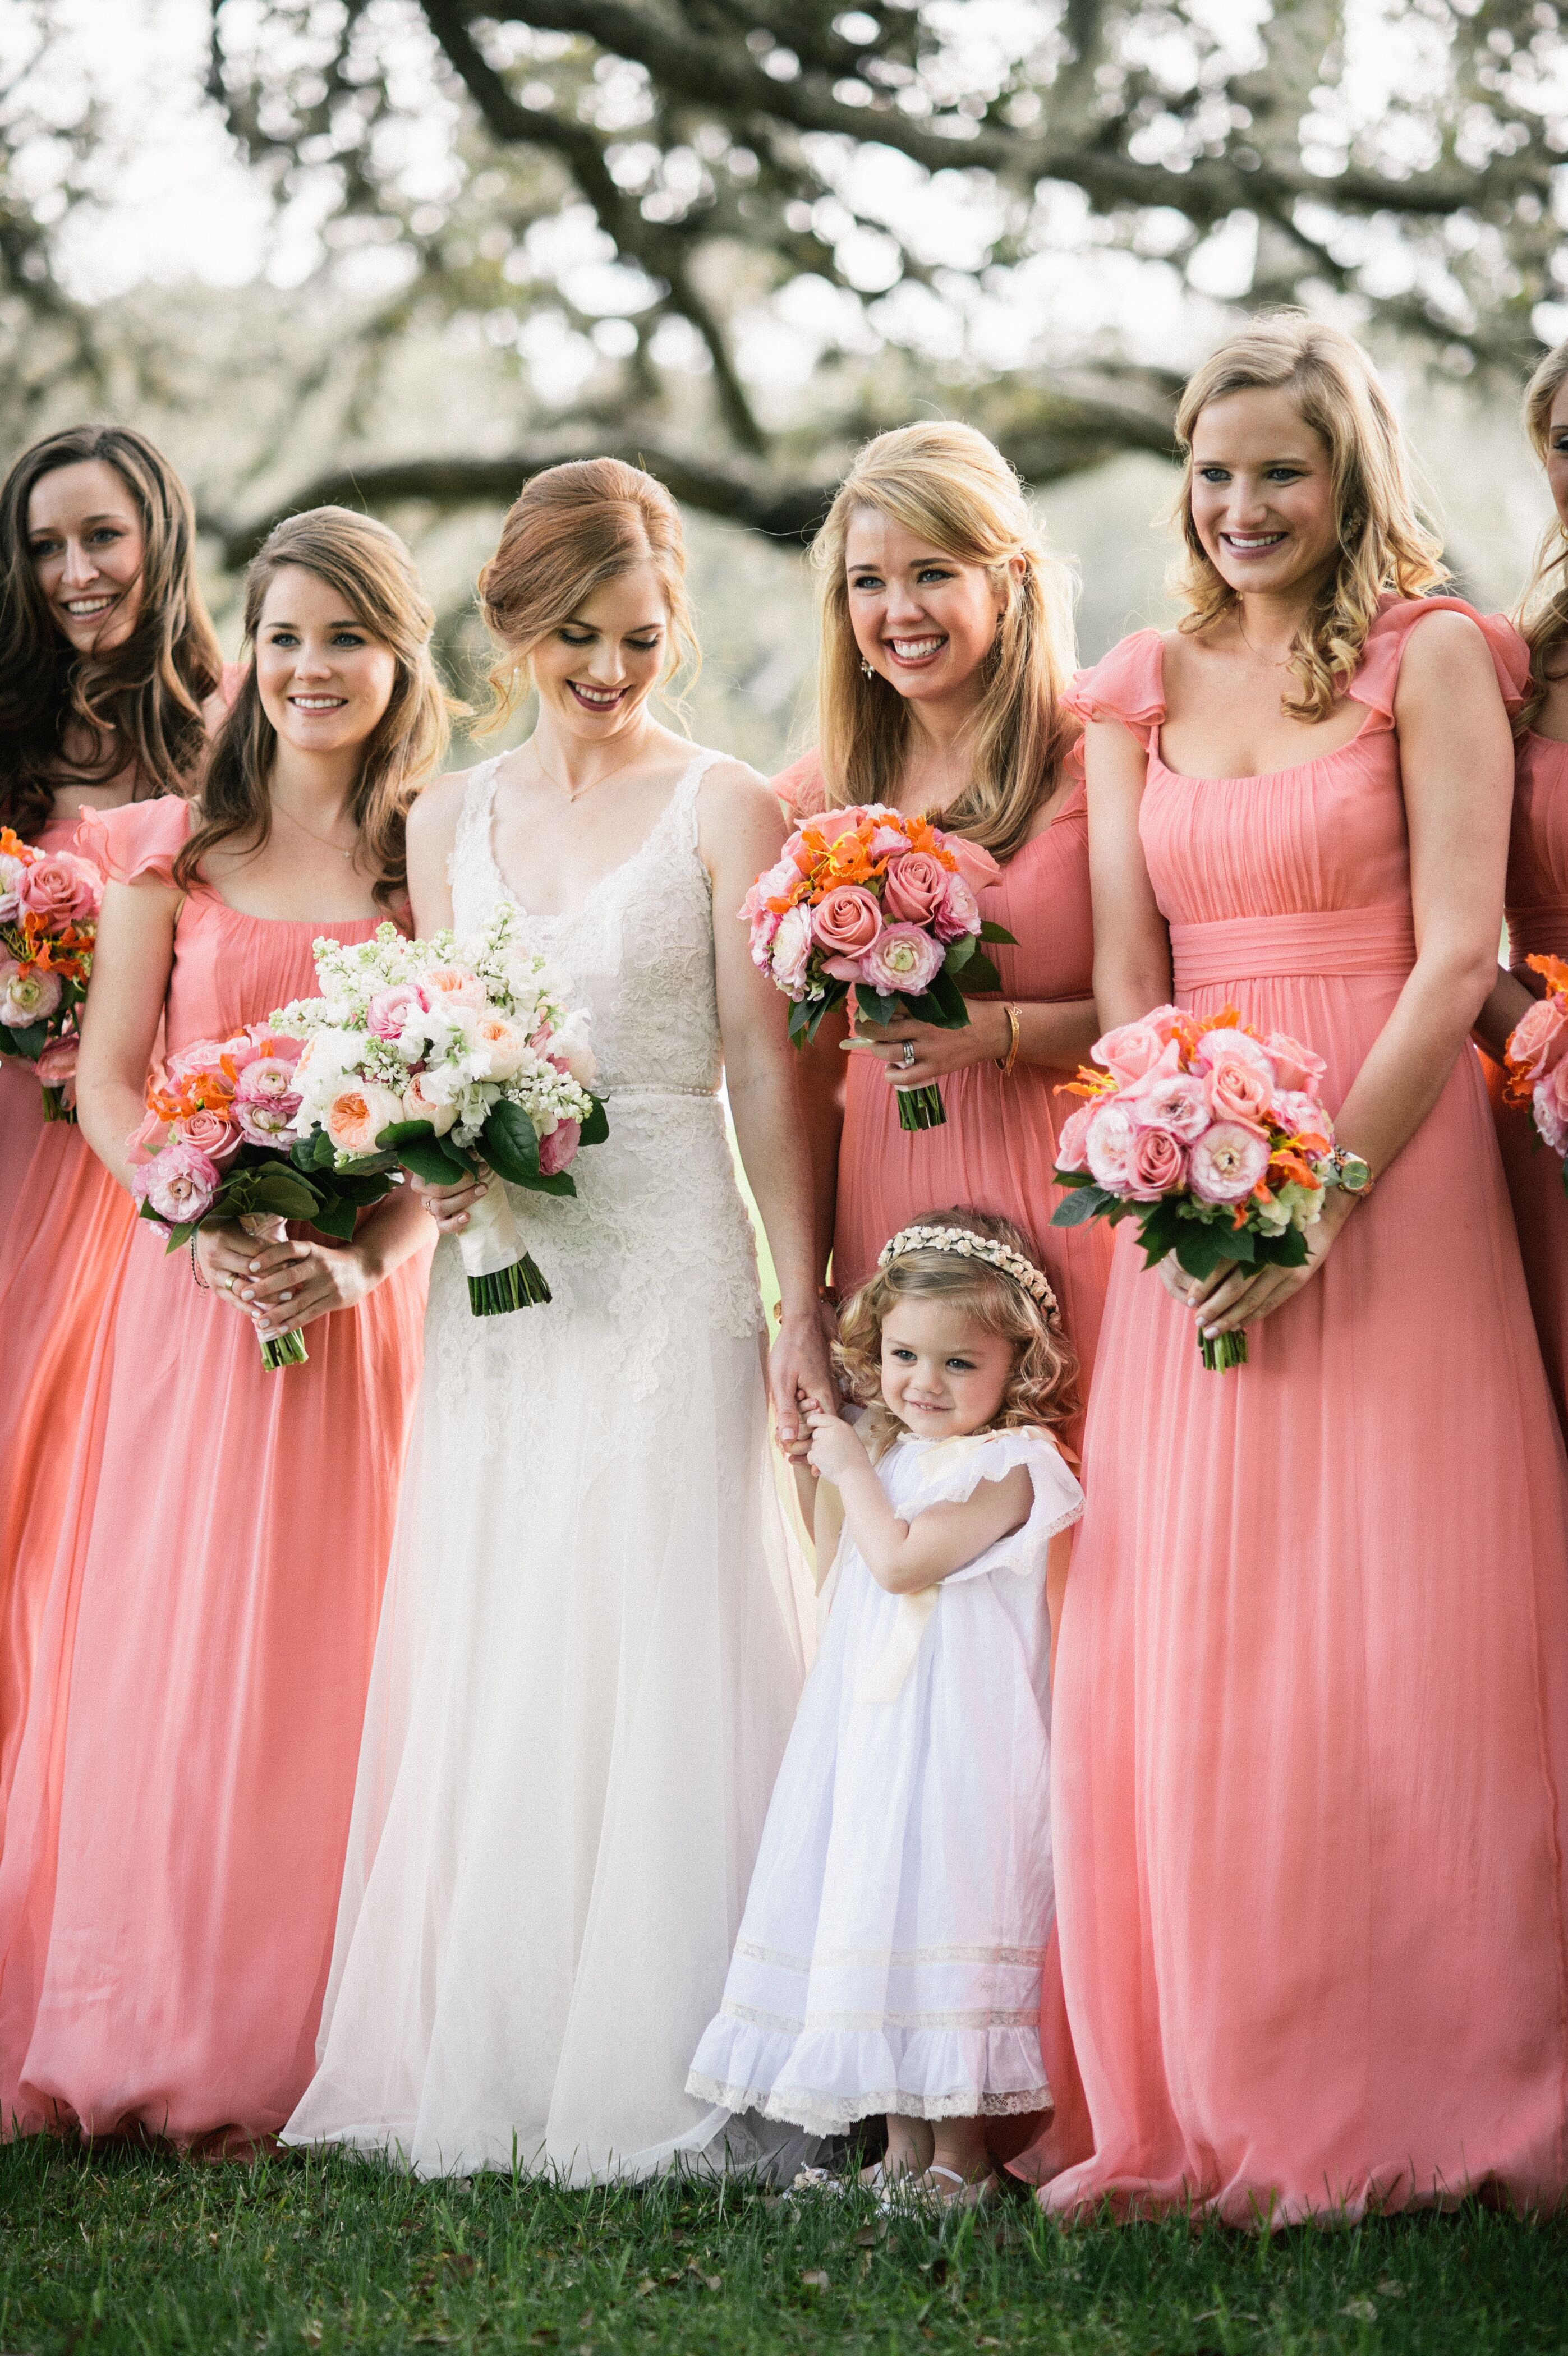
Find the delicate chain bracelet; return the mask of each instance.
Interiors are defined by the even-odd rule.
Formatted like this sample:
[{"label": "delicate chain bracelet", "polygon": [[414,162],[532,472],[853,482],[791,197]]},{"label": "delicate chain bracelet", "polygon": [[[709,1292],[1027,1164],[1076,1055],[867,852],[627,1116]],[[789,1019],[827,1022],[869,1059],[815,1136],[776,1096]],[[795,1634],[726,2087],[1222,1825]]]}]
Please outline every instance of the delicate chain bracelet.
[{"label": "delicate chain bracelet", "polygon": [[189,1249],[192,1277],[199,1288],[210,1291],[211,1288],[201,1270],[198,1258],[198,1232],[193,1232],[189,1238]]},{"label": "delicate chain bracelet", "polygon": [[1011,1076],[1018,1055],[1021,1034],[1020,1009],[1015,1003],[1006,1002],[1004,1009],[1009,1022],[1009,1044],[1004,1055],[995,1059],[1004,1080]]}]

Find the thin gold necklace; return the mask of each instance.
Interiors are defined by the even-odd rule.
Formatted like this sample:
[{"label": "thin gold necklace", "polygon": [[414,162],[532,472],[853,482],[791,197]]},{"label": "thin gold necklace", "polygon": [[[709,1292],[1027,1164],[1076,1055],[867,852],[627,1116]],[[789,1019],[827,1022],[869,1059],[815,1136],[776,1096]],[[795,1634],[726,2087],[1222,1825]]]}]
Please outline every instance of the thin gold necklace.
[{"label": "thin gold necklace", "polygon": [[348,851],[327,837],[323,837],[302,822],[282,803],[274,796],[271,807],[280,812],[300,831],[322,846],[332,849],[348,863],[351,863],[359,847],[357,833],[355,842]]},{"label": "thin gold necklace", "polygon": [[1239,602],[1237,609],[1238,626],[1244,644],[1256,659],[1263,661],[1270,668],[1286,668],[1293,659],[1294,648],[1294,636],[1291,649],[1283,659],[1271,658],[1252,644],[1247,631],[1242,609]]},{"label": "thin gold necklace", "polygon": [[529,746],[542,775],[557,790],[564,793],[569,803],[573,804],[583,796],[609,780],[635,763],[640,755],[641,745],[614,768],[579,788],[574,788],[569,781],[558,778],[543,759],[538,748],[536,739],[531,739]]}]

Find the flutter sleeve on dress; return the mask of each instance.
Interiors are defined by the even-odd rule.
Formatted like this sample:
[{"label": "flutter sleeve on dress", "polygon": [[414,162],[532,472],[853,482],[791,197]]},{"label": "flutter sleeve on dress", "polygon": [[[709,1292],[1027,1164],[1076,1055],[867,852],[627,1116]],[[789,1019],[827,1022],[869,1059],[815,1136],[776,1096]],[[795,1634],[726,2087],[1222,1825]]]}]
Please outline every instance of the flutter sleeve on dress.
[{"label": "flutter sleeve on dress", "polygon": [[826,790],[818,751],[813,747],[771,779],[771,790],[784,805],[789,817],[795,822],[821,815],[826,807]]},{"label": "flutter sleeve on dress", "polygon": [[998,1481],[1020,1463],[1029,1472],[1035,1500],[1026,1521],[941,1583],[945,1586],[1005,1570],[1023,1576],[1044,1574],[1050,1540],[1080,1518],[1085,1506],[1082,1490],[1048,1434],[1036,1427],[979,1435],[971,1441],[950,1440],[930,1450],[919,1490],[904,1510],[914,1514],[940,1503],[966,1503],[983,1481]]},{"label": "flutter sleeve on dress", "polygon": [[84,809],[73,839],[73,848],[98,867],[107,881],[128,884],[148,874],[171,883],[173,863],[190,830],[191,806],[176,795],[126,804],[103,811]]},{"label": "flutter sleeve on dress", "polygon": [[1461,612],[1476,624],[1485,638],[1506,708],[1511,720],[1525,700],[1530,686],[1529,651],[1521,637],[1504,615],[1483,616],[1466,600],[1446,596],[1389,601],[1374,620],[1366,638],[1362,663],[1346,691],[1350,698],[1366,705],[1373,716],[1368,726],[1392,729],[1400,669],[1412,630],[1429,613],[1440,611]]},{"label": "flutter sleeve on dress", "polygon": [[1065,692],[1064,701],[1083,723],[1118,721],[1149,750],[1165,712],[1163,685],[1163,648],[1160,631],[1150,627],[1125,637],[1094,667],[1076,673]]}]

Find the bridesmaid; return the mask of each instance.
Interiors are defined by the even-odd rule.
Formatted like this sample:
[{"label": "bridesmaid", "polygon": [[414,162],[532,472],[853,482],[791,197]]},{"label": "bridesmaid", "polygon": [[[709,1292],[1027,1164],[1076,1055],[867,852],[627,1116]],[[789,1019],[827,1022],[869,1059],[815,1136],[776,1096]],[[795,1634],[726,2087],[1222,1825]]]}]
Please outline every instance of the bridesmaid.
[{"label": "bridesmaid", "polygon": [[1539,1340],[1561,1423],[1568,1435],[1568,1203],[1560,1159],[1537,1144],[1530,1111],[1503,1103],[1500,1062],[1509,1033],[1545,986],[1526,962],[1532,954],[1568,958],[1568,348],[1565,342],[1542,359],[1527,390],[1524,412],[1530,438],[1545,468],[1559,519],[1521,606],[1520,660],[1529,670],[1528,692],[1517,723],[1513,815],[1507,878],[1506,912],[1510,970],[1502,972],[1477,1028],[1489,1054],[1487,1075]]},{"label": "bridesmaid", "polygon": [[[402,1191],[365,1216],[347,1247],[303,1237],[262,1248],[237,1228],[213,1227],[173,1256],[144,1225],[128,1237],[97,1343],[0,1869],[0,2108],[11,2131],[73,2123],[87,2136],[132,2130],[216,2149],[242,2148],[280,2126],[310,2078],[392,1518],[418,1366],[429,1225]],[[255,660],[206,766],[199,810],[177,799],[135,806],[86,821],[110,877],[79,1071],[82,1130],[122,1185],[160,1023],[170,1053],[227,1033],[314,988],[312,942],[322,932],[357,942],[405,904],[403,809],[446,742],[445,701],[430,659],[431,613],[400,541],[378,522],[328,507],[277,526],[250,571],[245,621]],[[257,1337],[305,1326],[308,1364],[264,1373]]]},{"label": "bridesmaid", "polygon": [[[1075,1100],[1055,1094],[1095,1039],[1086,805],[1075,725],[1061,698],[1073,662],[1069,576],[1038,539],[1017,478],[988,439],[965,424],[929,421],[882,434],[865,447],[838,493],[812,552],[822,583],[819,744],[774,781],[794,814],[874,801],[928,816],[992,851],[1003,878],[980,894],[983,915],[1014,934],[1020,946],[993,951],[1004,995],[972,1002],[970,1026],[954,1032],[907,1021],[885,1027],[825,1021],[810,1053],[824,1194],[830,1185],[834,1288],[847,1294],[869,1280],[886,1237],[938,1202],[969,1202],[1012,1221],[1035,1239],[1088,1381],[1110,1264],[1110,1236],[1096,1228],[1051,1231],[1056,1129]],[[894,1087],[940,1079],[948,1122],[932,1131],[901,1130]]]},{"label": "bridesmaid", "polygon": [[[1087,1516],[1064,1611],[1056,1682],[1057,1866],[1067,2002],[1092,2120],[1093,2154],[1045,2187],[1051,2209],[1208,2207],[1235,2223],[1356,2215],[1488,2188],[1520,2203],[1555,2203],[1565,2190],[1568,1902],[1560,1829],[1568,1798],[1568,1487],[1478,1065],[1465,1044],[1496,971],[1511,781],[1509,726],[1486,637],[1458,600],[1428,596],[1444,574],[1412,504],[1397,425],[1364,355],[1338,330],[1291,315],[1254,324],[1198,370],[1182,400],[1186,619],[1176,632],[1138,632],[1083,680],[1101,1007],[1108,1026],[1134,1023],[1171,997],[1203,1017],[1228,1006],[1318,1051],[1342,1142],[1371,1165],[1375,1192],[1329,1197],[1305,1267],[1192,1283],[1171,1261],[1146,1274],[1131,1232],[1118,1244],[1086,1444]],[[1251,1363],[1223,1376],[1202,1369],[1197,1335],[1246,1326]]]},{"label": "bridesmaid", "polygon": [[[47,852],[70,850],[81,809],[102,810],[186,788],[202,746],[205,723],[222,718],[223,664],[196,581],[190,497],[166,460],[137,432],[113,425],[78,427],[49,435],[21,454],[0,487],[0,822]],[[0,1831],[25,1706],[38,1617],[58,1535],[91,1347],[109,1273],[124,1240],[132,1206],[71,1122],[44,1120],[42,1094],[30,1064],[0,1059]]]}]

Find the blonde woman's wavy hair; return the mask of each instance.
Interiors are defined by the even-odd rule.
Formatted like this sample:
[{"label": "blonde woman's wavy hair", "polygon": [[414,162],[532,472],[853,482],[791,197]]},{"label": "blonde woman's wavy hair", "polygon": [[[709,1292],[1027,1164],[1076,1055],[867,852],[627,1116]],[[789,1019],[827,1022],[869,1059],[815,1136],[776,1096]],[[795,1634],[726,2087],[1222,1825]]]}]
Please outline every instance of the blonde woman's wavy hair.
[{"label": "blonde woman's wavy hair", "polygon": [[[1005,1270],[951,1251],[905,1251],[870,1279],[843,1307],[833,1354],[855,1401],[868,1409],[859,1428],[875,1460],[907,1430],[881,1398],[882,1328],[892,1308],[902,1299],[939,1299],[964,1308],[989,1332],[1010,1342],[1015,1363],[991,1430],[1048,1427],[1069,1419],[1078,1409],[1077,1361],[1055,1304],[1038,1302]],[[964,1206],[922,1213],[911,1225],[957,1227],[1000,1243],[1038,1266],[1038,1249],[1015,1224]]]},{"label": "blonde woman's wavy hair", "polygon": [[1178,626],[1192,634],[1210,627],[1240,602],[1202,548],[1192,517],[1192,436],[1201,412],[1216,400],[1247,390],[1286,390],[1329,456],[1338,529],[1339,557],[1299,634],[1289,662],[1298,691],[1281,699],[1284,713],[1308,722],[1323,718],[1349,685],[1383,596],[1420,597],[1449,579],[1439,542],[1418,515],[1402,434],[1377,373],[1361,348],[1344,331],[1300,313],[1285,312],[1259,318],[1227,342],[1188,379],[1177,412],[1175,430],[1186,461],[1176,512],[1186,547],[1172,586],[1188,608]]},{"label": "blonde woman's wavy hair", "polygon": [[881,675],[865,678],[850,618],[845,549],[851,518],[862,507],[886,515],[957,562],[983,565],[1002,603],[997,637],[984,659],[986,690],[973,744],[972,781],[941,815],[941,823],[1006,861],[1021,847],[1039,803],[1054,790],[1079,726],[1060,699],[1075,661],[1070,572],[1044,546],[1017,477],[989,439],[971,426],[952,422],[921,422],[883,434],[863,447],[838,492],[811,552],[820,577],[822,638],[819,673],[819,747],[829,808],[891,800],[908,752],[910,723],[906,702]]},{"label": "blonde woman's wavy hair", "polygon": [[[1527,728],[1540,711],[1550,685],[1563,673],[1552,668],[1552,659],[1568,637],[1568,530],[1555,515],[1541,538],[1532,574],[1516,611],[1516,620],[1530,649],[1532,691],[1514,719],[1516,732]],[[1568,376],[1568,344],[1565,340],[1547,354],[1531,376],[1524,394],[1524,420],[1532,448],[1544,465],[1549,454],[1551,412],[1556,396]]]}]

